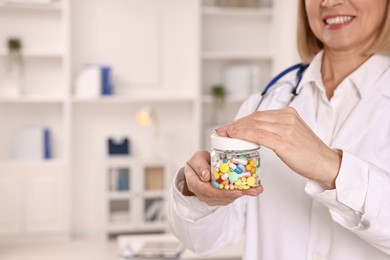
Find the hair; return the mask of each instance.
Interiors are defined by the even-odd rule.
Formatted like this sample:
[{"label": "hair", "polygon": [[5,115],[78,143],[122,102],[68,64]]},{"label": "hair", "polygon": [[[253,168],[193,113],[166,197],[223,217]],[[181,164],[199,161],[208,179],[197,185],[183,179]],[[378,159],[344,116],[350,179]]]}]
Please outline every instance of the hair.
[{"label": "hair", "polygon": [[[323,49],[323,44],[315,35],[312,31],[310,27],[306,10],[305,5],[305,0],[299,0],[298,5],[297,32],[297,46],[299,54],[303,62],[309,63],[319,51]],[[384,20],[379,30],[378,36],[376,40],[369,50],[367,54],[371,54],[378,53],[388,55],[390,55],[390,19],[389,15],[390,11],[390,7],[389,0],[387,0],[387,3]]]}]

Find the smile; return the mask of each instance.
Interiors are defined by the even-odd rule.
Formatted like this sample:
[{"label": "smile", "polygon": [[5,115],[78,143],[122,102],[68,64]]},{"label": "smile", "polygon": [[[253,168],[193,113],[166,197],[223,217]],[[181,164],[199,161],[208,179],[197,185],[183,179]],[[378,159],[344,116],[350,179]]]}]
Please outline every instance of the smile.
[{"label": "smile", "polygon": [[335,16],[337,17],[332,17],[325,19],[324,18],[324,22],[328,25],[336,25],[343,24],[347,23],[351,21],[356,17],[353,16]]}]

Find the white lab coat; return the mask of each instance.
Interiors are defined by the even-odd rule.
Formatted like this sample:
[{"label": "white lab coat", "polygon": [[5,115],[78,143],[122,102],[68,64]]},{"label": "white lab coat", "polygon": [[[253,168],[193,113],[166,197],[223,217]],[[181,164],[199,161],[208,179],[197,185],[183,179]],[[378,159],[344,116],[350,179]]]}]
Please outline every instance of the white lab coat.
[{"label": "white lab coat", "polygon": [[[201,202],[195,197],[183,197],[176,187],[183,175],[179,172],[172,187],[169,202],[168,216],[173,232],[190,249],[202,255],[212,254],[236,242],[244,230],[246,237],[243,259],[264,260],[293,259],[334,259],[373,260],[390,259],[390,57],[375,55],[362,65],[352,80],[357,81],[366,91],[330,144],[331,148],[343,150],[342,167],[337,178],[335,190],[323,190],[316,182],[308,180],[291,171],[273,152],[262,147],[260,151],[262,156],[261,175],[264,193],[257,197],[244,196],[228,206],[212,207]],[[299,88],[300,93],[291,104],[314,132],[318,133],[316,118],[316,98],[311,88],[306,71]],[[262,103],[261,110],[282,107],[285,93],[275,91]],[[252,95],[241,107],[237,117],[241,117],[253,112],[259,101],[259,95]],[[317,56],[307,70],[314,66],[319,66],[320,60]]]}]

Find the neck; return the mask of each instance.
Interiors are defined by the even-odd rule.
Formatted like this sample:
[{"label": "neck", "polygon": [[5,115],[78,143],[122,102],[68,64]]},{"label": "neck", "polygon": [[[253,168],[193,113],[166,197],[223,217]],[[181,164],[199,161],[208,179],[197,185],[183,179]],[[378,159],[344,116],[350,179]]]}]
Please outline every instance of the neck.
[{"label": "neck", "polygon": [[325,49],[322,61],[322,65],[321,70],[322,78],[326,91],[328,99],[332,97],[336,88],[345,78],[355,70],[369,58],[369,55],[357,55],[356,52],[343,52],[343,53],[332,51],[328,49]]}]

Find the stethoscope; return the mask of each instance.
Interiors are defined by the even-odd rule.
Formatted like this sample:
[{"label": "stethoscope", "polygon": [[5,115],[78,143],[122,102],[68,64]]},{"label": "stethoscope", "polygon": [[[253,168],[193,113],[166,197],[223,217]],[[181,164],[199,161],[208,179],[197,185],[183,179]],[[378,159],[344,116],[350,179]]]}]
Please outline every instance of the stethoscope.
[{"label": "stethoscope", "polygon": [[298,94],[298,87],[302,79],[303,75],[304,72],[309,65],[309,64],[298,63],[286,69],[273,78],[266,86],[263,91],[260,95],[260,100],[257,106],[255,111],[257,111],[261,105],[263,101],[267,96],[270,92],[269,90],[276,91],[280,90],[281,87],[285,86],[285,84],[279,85],[276,84],[279,80],[289,73],[293,71],[297,70],[296,76],[296,80],[295,85],[290,85],[288,86],[292,87],[291,93],[290,91],[291,96],[290,100],[286,102],[286,105],[289,105]]}]

